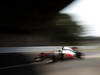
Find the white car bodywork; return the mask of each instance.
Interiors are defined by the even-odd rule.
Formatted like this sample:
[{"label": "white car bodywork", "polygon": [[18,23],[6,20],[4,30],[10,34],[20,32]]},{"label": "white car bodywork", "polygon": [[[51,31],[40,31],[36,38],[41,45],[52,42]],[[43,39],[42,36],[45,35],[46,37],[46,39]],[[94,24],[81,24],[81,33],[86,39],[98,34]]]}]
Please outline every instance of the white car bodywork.
[{"label": "white car bodywork", "polygon": [[72,56],[75,56],[76,54],[73,49],[72,49],[69,47],[63,47],[62,50],[54,52],[55,54],[59,54],[60,53],[64,54],[64,56],[70,56],[68,55]]},{"label": "white car bodywork", "polygon": [[63,50],[62,53],[65,54],[69,54],[73,56],[76,54],[71,50]]},{"label": "white car bodywork", "polygon": [[75,55],[75,54],[72,49],[68,47],[64,47],[62,50],[63,55],[64,54],[68,54]]}]

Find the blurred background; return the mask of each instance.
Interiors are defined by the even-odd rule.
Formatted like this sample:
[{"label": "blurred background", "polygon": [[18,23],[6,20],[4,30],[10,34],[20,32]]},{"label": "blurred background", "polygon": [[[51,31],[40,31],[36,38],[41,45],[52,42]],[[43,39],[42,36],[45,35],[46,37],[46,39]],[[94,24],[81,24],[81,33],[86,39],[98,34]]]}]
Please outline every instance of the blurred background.
[{"label": "blurred background", "polygon": [[87,0],[82,1],[80,0],[65,0],[56,2],[56,1],[34,1],[18,1],[20,0],[16,1],[16,4],[14,4],[10,3],[15,1],[2,2],[4,1],[1,2],[1,10],[0,14],[1,18],[0,27],[0,45],[1,47],[24,46],[51,46],[59,45],[57,46],[66,45],[99,45],[100,37],[99,39],[100,34],[99,27],[99,9],[98,11],[99,5],[99,1],[89,0],[85,1]]},{"label": "blurred background", "polygon": [[[100,0],[40,0],[30,0],[26,1],[20,0],[14,1],[12,0],[6,1],[2,0],[4,1],[0,1],[0,50],[0,73],[3,75],[8,75],[6,74],[13,75],[41,75],[39,74],[48,75],[64,75],[68,74],[73,75],[77,74],[78,75],[99,75],[100,73],[99,68],[100,70],[100,59],[99,61],[100,55],[100,46],[99,48],[100,42],[100,37],[99,20],[100,16],[99,12],[100,3],[99,5]],[[33,62],[33,58],[35,54],[35,53],[39,53],[43,51],[57,51],[57,50],[62,48],[62,46],[74,47],[78,47],[79,51],[83,52],[85,55],[86,60],[78,61],[79,60],[60,62],[52,64],[34,64]]]}]

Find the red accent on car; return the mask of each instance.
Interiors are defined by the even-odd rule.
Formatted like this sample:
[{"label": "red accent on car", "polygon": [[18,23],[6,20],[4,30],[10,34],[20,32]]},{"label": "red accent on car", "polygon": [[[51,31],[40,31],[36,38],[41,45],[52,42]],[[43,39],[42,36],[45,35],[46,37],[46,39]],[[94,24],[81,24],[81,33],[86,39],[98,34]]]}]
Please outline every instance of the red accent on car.
[{"label": "red accent on car", "polygon": [[72,47],[73,50],[77,50],[79,48],[75,47]]},{"label": "red accent on car", "polygon": [[74,55],[70,54],[67,54],[68,57],[72,57]]},{"label": "red accent on car", "polygon": [[71,54],[67,54],[66,53],[65,58],[68,58],[73,59],[75,57]]}]

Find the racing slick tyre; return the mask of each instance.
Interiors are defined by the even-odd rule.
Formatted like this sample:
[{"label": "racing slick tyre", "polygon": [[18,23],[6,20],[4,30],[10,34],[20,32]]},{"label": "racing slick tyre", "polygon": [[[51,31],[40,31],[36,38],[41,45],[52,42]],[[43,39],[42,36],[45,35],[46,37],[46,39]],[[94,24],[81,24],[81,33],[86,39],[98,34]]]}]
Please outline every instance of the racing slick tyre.
[{"label": "racing slick tyre", "polygon": [[83,59],[82,55],[83,56],[84,55],[80,52],[78,52],[77,51],[76,56],[78,59]]},{"label": "racing slick tyre", "polygon": [[51,63],[54,63],[58,61],[57,57],[54,55],[50,58],[52,61]]}]

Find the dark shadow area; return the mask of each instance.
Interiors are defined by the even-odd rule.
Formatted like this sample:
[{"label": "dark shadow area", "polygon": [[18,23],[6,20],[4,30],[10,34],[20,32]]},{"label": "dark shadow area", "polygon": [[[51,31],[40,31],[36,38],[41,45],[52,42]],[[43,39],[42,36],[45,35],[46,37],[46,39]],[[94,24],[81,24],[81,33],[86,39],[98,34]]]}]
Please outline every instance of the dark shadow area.
[{"label": "dark shadow area", "polygon": [[[23,53],[0,53],[0,74],[5,75],[38,75],[42,74],[42,70],[38,70],[40,69],[38,65],[33,65],[35,64],[29,65],[25,65],[23,64],[28,64],[32,63],[32,60],[29,55],[21,54]],[[14,66],[16,67],[13,67]]]},{"label": "dark shadow area", "polygon": [[30,57],[26,55],[21,53],[0,53],[0,61],[1,59],[0,63],[0,67],[4,67],[17,65],[26,64],[32,63],[32,59],[28,58]]},{"label": "dark shadow area", "polygon": [[[0,47],[6,47],[11,46],[9,47],[16,46],[28,46],[45,45],[50,45],[47,43],[51,40],[48,41],[49,34],[51,34],[48,32],[52,32],[53,28],[54,30],[57,28],[52,26],[52,22],[53,20],[55,24],[54,18],[55,18],[57,13],[66,6],[73,2],[75,0],[25,0],[11,0],[7,1],[3,0],[1,1],[0,2]],[[0,56],[0,68],[8,66],[16,65],[20,64],[29,63],[31,62],[30,58],[29,58],[22,54],[16,53],[1,53]],[[31,66],[22,67],[7,69],[1,69],[0,72],[1,75],[42,75],[42,70],[39,70],[39,67],[35,65],[33,65]],[[48,35],[45,35],[46,34]]]},{"label": "dark shadow area", "polygon": [[[0,44],[1,48],[3,46],[36,46],[43,45],[41,46],[50,45],[60,45],[66,42],[60,42],[63,41],[68,41],[70,37],[68,37],[64,35],[66,35],[70,32],[65,30],[69,29],[67,25],[67,27],[63,26],[60,26],[56,25],[57,20],[61,17],[57,18],[59,15],[59,13],[58,12],[66,6],[67,6],[75,0],[41,0],[43,1],[37,0],[31,0],[25,1],[21,0],[17,0],[15,1],[12,0],[8,1],[1,1],[0,4],[0,36]],[[70,16],[66,15],[65,15],[66,19],[68,18],[69,20]],[[62,35],[57,35],[58,33]],[[71,37],[72,38],[74,39],[74,37]],[[73,41],[72,39],[71,41]],[[55,40],[56,39],[58,40]]]}]

